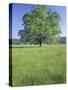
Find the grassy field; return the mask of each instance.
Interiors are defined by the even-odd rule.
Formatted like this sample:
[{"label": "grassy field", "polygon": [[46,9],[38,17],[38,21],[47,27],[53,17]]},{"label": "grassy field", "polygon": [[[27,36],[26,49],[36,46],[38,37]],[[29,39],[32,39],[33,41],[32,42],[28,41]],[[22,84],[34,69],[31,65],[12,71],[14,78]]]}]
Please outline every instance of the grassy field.
[{"label": "grassy field", "polygon": [[[33,47],[35,46],[30,47],[32,46],[22,47],[16,47],[12,48],[12,85],[15,86],[33,85],[37,85],[52,84],[65,83],[66,81],[66,49],[65,47],[67,46],[63,45],[46,45],[41,47],[37,46]],[[11,63],[10,64],[11,66]]]}]

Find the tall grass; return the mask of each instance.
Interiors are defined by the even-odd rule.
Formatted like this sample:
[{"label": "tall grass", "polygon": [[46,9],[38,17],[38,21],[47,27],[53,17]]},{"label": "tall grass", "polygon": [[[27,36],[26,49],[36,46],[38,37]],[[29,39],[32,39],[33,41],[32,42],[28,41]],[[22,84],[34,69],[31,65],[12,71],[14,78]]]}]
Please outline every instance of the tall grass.
[{"label": "tall grass", "polygon": [[40,47],[42,48],[38,47],[34,47],[30,48],[32,47],[25,48],[27,47],[19,48],[12,48],[12,85],[15,86],[33,85],[37,85],[50,84],[56,84],[65,83],[66,81],[66,54],[65,45],[46,45],[44,46]]}]

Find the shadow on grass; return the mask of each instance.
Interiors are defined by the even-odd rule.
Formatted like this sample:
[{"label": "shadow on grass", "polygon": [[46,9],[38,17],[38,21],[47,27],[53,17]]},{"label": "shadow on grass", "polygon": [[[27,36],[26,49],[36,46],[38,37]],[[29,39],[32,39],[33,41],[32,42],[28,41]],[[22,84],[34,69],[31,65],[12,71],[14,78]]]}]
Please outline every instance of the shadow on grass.
[{"label": "shadow on grass", "polygon": [[10,48],[36,48],[47,47],[54,47],[58,46],[56,47],[63,46],[66,44],[47,44],[43,45],[43,43],[41,47],[39,46],[41,45],[14,45],[10,44],[9,47]]},{"label": "shadow on grass", "polygon": [[[40,46],[39,45],[33,46],[20,46],[14,45],[16,46],[9,46],[9,48],[39,48]],[[42,46],[41,45],[41,47],[42,47]]]}]

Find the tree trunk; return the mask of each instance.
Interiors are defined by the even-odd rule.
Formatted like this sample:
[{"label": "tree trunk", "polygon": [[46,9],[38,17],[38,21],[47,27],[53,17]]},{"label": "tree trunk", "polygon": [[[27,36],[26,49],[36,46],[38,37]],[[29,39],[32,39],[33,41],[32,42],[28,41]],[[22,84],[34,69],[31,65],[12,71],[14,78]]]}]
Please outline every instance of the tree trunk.
[{"label": "tree trunk", "polygon": [[42,40],[39,40],[39,44],[41,48],[42,45]]}]

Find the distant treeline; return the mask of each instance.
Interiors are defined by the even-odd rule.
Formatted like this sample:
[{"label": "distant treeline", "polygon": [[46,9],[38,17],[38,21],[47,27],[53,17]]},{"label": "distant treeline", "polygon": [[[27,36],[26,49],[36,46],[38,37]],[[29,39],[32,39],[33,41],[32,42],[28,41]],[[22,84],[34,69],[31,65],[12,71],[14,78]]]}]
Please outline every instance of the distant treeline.
[{"label": "distant treeline", "polygon": [[[22,44],[24,43],[19,40],[21,39],[9,39],[9,44]],[[63,43],[62,44],[66,43],[66,37],[60,37],[59,39],[59,43]]]},{"label": "distant treeline", "polygon": [[60,43],[66,43],[66,37],[60,37]]},{"label": "distant treeline", "polygon": [[20,39],[9,39],[9,44],[21,44],[21,43]]}]

